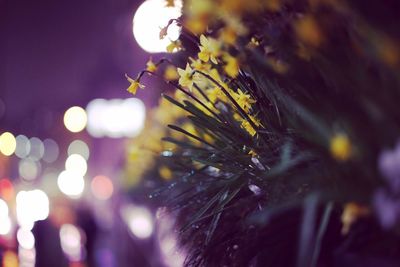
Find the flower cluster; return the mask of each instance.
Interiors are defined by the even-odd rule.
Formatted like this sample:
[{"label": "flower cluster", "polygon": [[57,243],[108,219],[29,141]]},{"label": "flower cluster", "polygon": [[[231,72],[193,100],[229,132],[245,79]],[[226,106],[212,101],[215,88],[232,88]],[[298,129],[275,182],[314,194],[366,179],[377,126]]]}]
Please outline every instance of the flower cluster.
[{"label": "flower cluster", "polygon": [[386,184],[387,184],[386,188],[381,188],[376,191],[374,198],[374,205],[376,209],[377,214],[382,226],[387,229],[392,227],[400,221],[400,142],[398,142],[394,149],[390,150],[384,150],[380,155],[378,161],[378,167],[380,172],[385,180]]}]

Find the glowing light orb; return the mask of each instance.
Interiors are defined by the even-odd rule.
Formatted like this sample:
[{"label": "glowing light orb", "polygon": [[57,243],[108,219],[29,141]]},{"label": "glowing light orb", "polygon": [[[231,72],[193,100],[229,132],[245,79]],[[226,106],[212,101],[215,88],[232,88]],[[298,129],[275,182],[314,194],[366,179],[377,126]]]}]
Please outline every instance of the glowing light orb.
[{"label": "glowing light orb", "polygon": [[22,135],[18,135],[16,138],[16,149],[15,153],[17,157],[22,158],[24,158],[28,156],[31,148],[29,139],[26,136]]},{"label": "glowing light orb", "polygon": [[52,163],[57,160],[57,159],[59,155],[59,149],[58,145],[54,140],[50,139],[46,139],[43,141],[44,149],[44,153],[43,160],[48,163]]},{"label": "glowing light orb", "polygon": [[180,28],[175,24],[171,24],[168,30],[168,34],[164,39],[160,40],[160,29],[166,26],[170,19],[175,19],[181,16],[182,1],[175,1],[175,7],[166,7],[166,0],[147,0],[142,3],[135,13],[133,20],[133,33],[136,40],[140,47],[146,51],[151,53],[166,52],[166,47],[173,41],[177,40],[180,34]]},{"label": "glowing light orb", "polygon": [[86,108],[88,116],[88,122],[87,129],[90,135],[94,137],[103,137],[105,136],[113,138],[132,137],[136,136],[143,130],[146,113],[145,104],[139,99],[135,98],[123,99],[113,99],[109,100],[99,99],[95,99],[90,102]]},{"label": "glowing light orb", "polygon": [[18,166],[19,174],[24,180],[31,181],[35,179],[39,173],[41,168],[40,162],[37,162],[35,161],[31,158],[25,158],[20,161]]},{"label": "glowing light orb", "polygon": [[17,240],[20,246],[25,249],[33,249],[35,244],[35,240],[34,236],[31,231],[23,228],[19,228],[17,232]]},{"label": "glowing light orb", "polygon": [[131,232],[137,237],[141,239],[145,239],[151,236],[153,232],[154,227],[153,222],[153,218],[151,212],[147,208],[134,206],[135,205],[127,205],[121,209],[121,214],[124,221],[128,226]]},{"label": "glowing light orb", "polygon": [[8,132],[4,132],[1,136],[0,134],[0,152],[4,154],[6,156],[10,156],[15,152],[17,143],[16,144],[16,139],[12,133]]},{"label": "glowing light orb", "polygon": [[106,176],[99,175],[99,176],[94,177],[91,183],[91,190],[95,197],[101,200],[106,200],[110,198],[112,196],[114,188],[111,179]]},{"label": "glowing light orb", "polygon": [[72,141],[68,147],[68,155],[77,154],[81,155],[83,157],[87,160],[88,160],[90,155],[90,151],[88,146],[84,141],[78,140],[74,140],[73,143]]},{"label": "glowing light orb", "polygon": [[86,174],[87,170],[87,163],[85,159],[82,155],[76,154],[71,154],[67,159],[65,165],[65,169],[68,171],[73,172],[77,175],[79,176],[83,176]]},{"label": "glowing light orb", "polygon": [[41,220],[45,220],[49,214],[49,199],[46,193],[38,189],[28,191],[21,191],[17,193],[16,200],[16,206],[17,220],[20,226],[26,229],[32,229],[34,222]]},{"label": "glowing light orb", "polygon": [[59,236],[60,234],[60,241],[62,250],[71,261],[77,261],[81,260],[82,256],[81,257],[82,250],[81,246],[82,242],[81,234],[78,228],[75,226],[71,224],[65,224],[61,226]]},{"label": "glowing light orb", "polygon": [[61,172],[58,177],[57,184],[61,192],[66,195],[72,198],[79,198],[83,192],[85,184],[84,179],[83,177],[78,175],[74,172],[72,172],[67,170],[62,172]]},{"label": "glowing light orb", "polygon": [[85,111],[83,108],[76,106],[70,108],[65,112],[64,117],[64,124],[67,129],[72,132],[76,133],[81,131],[86,127],[87,121],[87,116]]}]

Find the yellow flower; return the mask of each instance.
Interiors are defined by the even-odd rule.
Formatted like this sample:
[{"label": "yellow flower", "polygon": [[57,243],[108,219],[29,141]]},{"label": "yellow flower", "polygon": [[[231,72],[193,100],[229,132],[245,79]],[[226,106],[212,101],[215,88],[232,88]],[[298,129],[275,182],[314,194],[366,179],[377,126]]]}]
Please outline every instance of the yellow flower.
[{"label": "yellow flower", "polygon": [[193,135],[197,135],[197,133],[196,129],[192,123],[187,122],[182,125],[182,129],[183,129],[189,133]]},{"label": "yellow flower", "polygon": [[305,16],[295,23],[294,28],[297,36],[301,41],[305,43],[316,47],[320,45],[323,41],[323,37],[322,32],[316,20],[311,16]]},{"label": "yellow flower", "polygon": [[171,170],[171,169],[164,165],[160,167],[158,171],[161,178],[165,179],[163,180],[168,180],[172,179],[173,175],[172,171]]},{"label": "yellow flower", "polygon": [[258,155],[252,148],[248,153],[249,155],[253,157],[257,157]]},{"label": "yellow flower", "polygon": [[179,79],[179,83],[180,85],[188,88],[191,90],[192,90],[193,84],[193,70],[187,62],[187,64],[185,70],[178,68],[177,70],[180,77]]},{"label": "yellow flower", "polygon": [[165,7],[175,7],[175,3],[174,2],[176,1],[172,0],[165,0]]},{"label": "yellow flower", "polygon": [[352,224],[357,221],[358,218],[363,217],[364,217],[370,214],[370,210],[365,206],[352,202],[350,202],[345,204],[342,214],[341,218],[342,224],[342,229],[341,231],[343,235],[347,235],[350,230]]},{"label": "yellow flower", "polygon": [[[239,114],[235,113],[234,116],[235,119],[239,121],[241,121],[241,127],[244,129],[252,136],[256,135],[257,131],[253,127],[250,122],[246,119],[243,119]],[[254,116],[250,115],[249,116],[249,117],[254,124],[258,127],[262,126],[262,125],[259,119]]]},{"label": "yellow flower", "polygon": [[139,88],[143,89],[145,86],[139,83],[140,82],[136,79],[134,80],[131,78],[126,74],[125,75],[127,79],[131,84],[130,85],[127,89],[127,91],[133,94],[134,96],[136,93],[138,88]]},{"label": "yellow flower", "polygon": [[225,28],[222,28],[219,34],[219,38],[221,41],[230,45],[234,45],[236,41],[237,37],[237,35],[236,31],[232,28],[228,27],[223,27]]},{"label": "yellow flower", "polygon": [[220,48],[220,43],[216,40],[212,38],[208,38],[201,34],[200,39],[200,51],[198,54],[199,59],[200,59],[205,62],[208,62],[210,59],[214,64],[218,64],[217,58],[220,54],[221,53]]},{"label": "yellow flower", "polygon": [[256,131],[247,120],[243,120],[241,124],[241,127],[244,129],[252,136],[256,135],[257,132]]},{"label": "yellow flower", "polygon": [[255,100],[251,98],[251,96],[243,92],[239,89],[233,95],[234,98],[240,107],[247,113],[248,113],[251,107],[251,105],[255,103],[256,102]]},{"label": "yellow flower", "polygon": [[342,133],[338,133],[331,138],[330,143],[330,150],[331,154],[336,160],[340,161],[344,161],[348,160],[351,156],[352,152],[352,145],[350,140],[347,135],[346,135]]},{"label": "yellow flower", "polygon": [[220,88],[216,86],[217,87],[211,88],[213,89],[208,89],[206,92],[207,96],[210,100],[213,104],[214,103],[218,100],[220,100],[224,102],[228,102],[227,96],[224,94]]},{"label": "yellow flower", "polygon": [[150,58],[148,62],[146,64],[146,70],[151,72],[155,72],[157,69],[157,67],[152,60],[152,58]]},{"label": "yellow flower", "polygon": [[193,69],[201,71],[207,73],[209,72],[211,68],[211,64],[202,62],[200,59],[194,59],[190,57],[189,58],[191,62],[191,66]]},{"label": "yellow flower", "polygon": [[180,40],[175,40],[177,41],[172,41],[166,48],[166,49],[168,53],[172,53],[174,50],[179,51],[182,47],[182,45]]},{"label": "yellow flower", "polygon": [[173,65],[168,65],[165,70],[164,74],[164,78],[169,81],[176,80],[179,78],[179,75],[177,71],[176,67],[172,66]]},{"label": "yellow flower", "polygon": [[224,54],[223,58],[226,63],[225,67],[224,65],[224,70],[230,77],[235,78],[239,73],[239,65],[238,60],[234,57],[227,53],[225,54]]}]

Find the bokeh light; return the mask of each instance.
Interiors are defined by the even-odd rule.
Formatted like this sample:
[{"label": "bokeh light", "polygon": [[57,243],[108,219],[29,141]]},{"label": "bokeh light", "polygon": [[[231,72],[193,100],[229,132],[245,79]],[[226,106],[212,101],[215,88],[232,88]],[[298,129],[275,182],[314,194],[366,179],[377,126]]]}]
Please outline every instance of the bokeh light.
[{"label": "bokeh light", "polygon": [[44,152],[43,161],[47,162],[48,163],[52,163],[56,161],[59,155],[59,147],[57,143],[52,139],[45,139],[43,142],[44,148]]},{"label": "bokeh light", "polygon": [[64,117],[64,124],[67,129],[72,132],[76,133],[81,131],[86,127],[87,121],[87,117],[86,112],[83,108],[76,106],[70,108],[65,112]]},{"label": "bokeh light", "polygon": [[82,241],[81,234],[78,228],[75,226],[71,224],[65,224],[61,226],[59,236],[60,234],[60,239],[61,247],[66,256],[68,257],[70,261],[74,261],[75,262],[81,260],[82,256]]},{"label": "bokeh light", "polygon": [[130,230],[136,237],[141,239],[145,239],[151,236],[153,232],[154,225],[153,224],[153,217],[151,213],[147,208],[135,206],[131,204],[125,206],[121,208],[121,215],[124,221],[128,226]]},{"label": "bokeh light", "polygon": [[160,29],[166,26],[170,19],[175,19],[181,17],[181,8],[182,4],[181,1],[175,1],[175,7],[166,7],[166,0],[147,0],[142,3],[135,13],[133,20],[133,34],[138,44],[146,51],[151,53],[166,52],[166,47],[173,41],[177,40],[180,34],[180,27],[175,24],[169,25],[168,34],[164,39],[160,40]]},{"label": "bokeh light", "polygon": [[40,171],[41,167],[40,162],[37,162],[35,161],[31,158],[26,158],[19,161],[18,167],[19,175],[25,180],[30,181],[35,179],[38,175]]},{"label": "bokeh light", "polygon": [[73,154],[69,156],[68,157],[65,163],[65,169],[70,172],[76,173],[79,176],[83,176],[86,174],[87,170],[87,163],[84,157],[78,154]]},{"label": "bokeh light", "polygon": [[9,209],[7,203],[2,199],[0,199],[0,235],[6,235],[10,233],[11,227],[11,221],[8,214],[9,214]]},{"label": "bokeh light", "polygon": [[81,155],[83,157],[87,160],[88,160],[90,155],[90,151],[88,146],[84,141],[80,140],[74,140],[73,143],[72,141],[68,147],[68,155],[77,154]]},{"label": "bokeh light", "polygon": [[10,250],[6,251],[5,251],[3,255],[2,264],[3,267],[18,267],[19,265],[18,261],[18,257],[17,257],[16,253]]},{"label": "bokeh light", "polygon": [[0,152],[4,154],[6,156],[10,156],[15,152],[16,148],[16,139],[12,133],[8,132],[4,132],[4,133],[0,135]]},{"label": "bokeh light", "polygon": [[119,99],[106,100],[102,99],[96,99],[90,102],[87,107],[88,121],[87,129],[90,135],[94,137],[104,137],[104,136],[113,138],[130,137],[137,136],[143,129],[145,118],[145,105],[140,99],[134,98],[130,98],[125,100]]},{"label": "bokeh light", "polygon": [[22,135],[18,135],[16,138],[16,146],[15,155],[20,158],[24,158],[28,156],[30,152],[30,142],[28,138],[26,136]]},{"label": "bokeh light", "polygon": [[0,180],[0,196],[4,199],[8,201],[11,201],[14,197],[15,192],[14,191],[14,187],[11,181],[7,178],[4,178]]},{"label": "bokeh light", "polygon": [[33,234],[30,230],[23,228],[19,228],[17,232],[17,240],[20,246],[24,249],[25,249],[29,250],[34,248],[35,242],[35,238]]},{"label": "bokeh light", "polygon": [[113,184],[110,178],[106,176],[100,175],[94,177],[91,183],[91,188],[93,195],[97,198],[101,200],[105,200],[109,199],[112,195],[114,190]]},{"label": "bokeh light", "polygon": [[57,184],[61,192],[68,196],[72,198],[79,198],[83,192],[85,184],[84,179],[83,177],[79,175],[75,172],[71,172],[71,171],[66,170],[62,172],[61,172],[58,177]]},{"label": "bokeh light", "polygon": [[43,142],[38,138],[36,137],[32,137],[30,140],[30,151],[29,155],[32,159],[37,161],[41,159],[43,159],[42,158],[44,154],[44,150],[45,150]]},{"label": "bokeh light", "polygon": [[34,222],[41,220],[45,220],[49,214],[49,199],[45,192],[38,189],[28,191],[18,191],[16,198],[16,204],[17,220],[20,226],[26,229],[32,229]]}]

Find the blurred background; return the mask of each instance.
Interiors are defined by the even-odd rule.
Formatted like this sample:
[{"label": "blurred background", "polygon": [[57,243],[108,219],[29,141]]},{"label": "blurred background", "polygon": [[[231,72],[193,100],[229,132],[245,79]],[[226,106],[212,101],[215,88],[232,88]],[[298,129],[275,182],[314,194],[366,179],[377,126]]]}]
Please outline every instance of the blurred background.
[{"label": "blurred background", "polygon": [[142,131],[149,109],[158,102],[162,86],[155,81],[146,82],[146,90],[141,90],[136,99],[125,90],[129,85],[124,76],[125,72],[133,77],[144,68],[150,56],[154,59],[164,57],[167,44],[179,36],[179,28],[170,27],[167,39],[159,41],[159,31],[170,19],[179,17],[181,4],[175,1],[174,7],[166,7],[165,0],[98,0],[94,1],[70,0],[42,0],[38,1],[22,0],[0,0],[0,212],[0,251],[2,266],[181,266],[184,256],[182,250],[177,252],[175,234],[172,230],[173,218],[156,216],[160,211],[145,197],[137,198],[124,187],[125,146]]}]

